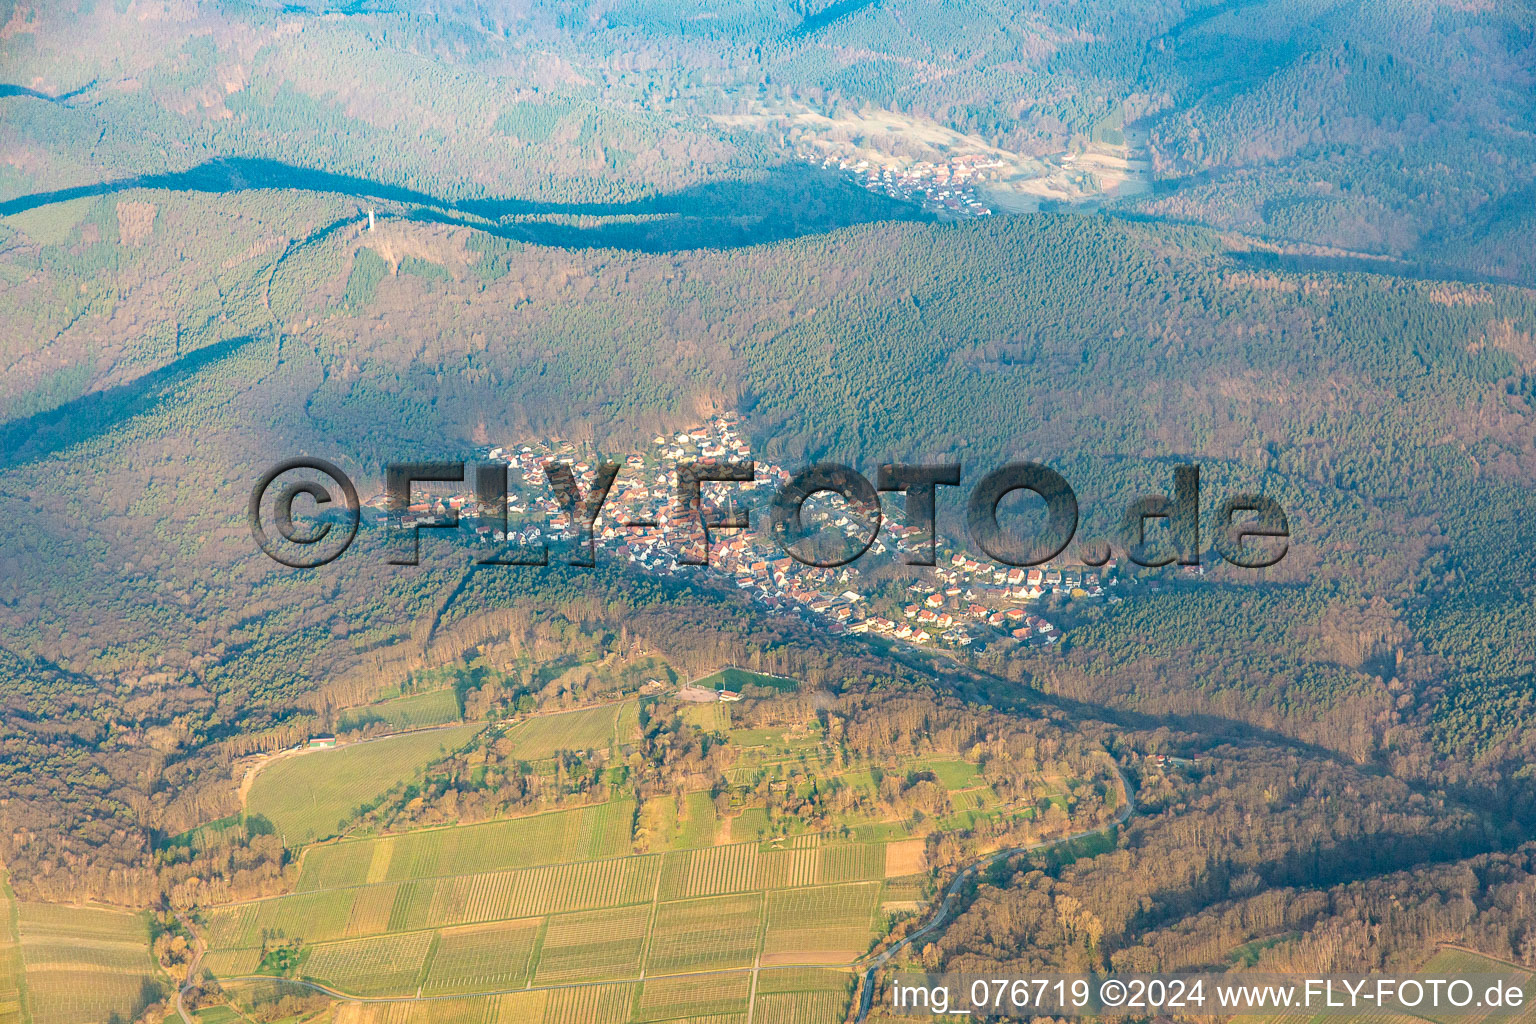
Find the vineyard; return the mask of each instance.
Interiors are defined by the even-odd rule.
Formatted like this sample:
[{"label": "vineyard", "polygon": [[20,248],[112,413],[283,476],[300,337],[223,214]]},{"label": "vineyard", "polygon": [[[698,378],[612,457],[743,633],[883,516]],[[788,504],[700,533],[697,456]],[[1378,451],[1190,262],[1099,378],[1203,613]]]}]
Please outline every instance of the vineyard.
[{"label": "vineyard", "polygon": [[39,1024],[79,1024],[116,1018],[126,1020],[163,995],[148,949],[148,930],[143,916],[116,910],[33,903],[12,904],[7,898],[4,924],[0,926],[0,956],[4,965],[0,980],[0,1021]]},{"label": "vineyard", "polygon": [[6,873],[0,869],[0,1024],[23,1024],[22,1008],[24,979],[18,932],[18,917]]},{"label": "vineyard", "polygon": [[[204,918],[211,949],[205,964],[236,994],[268,949],[294,944],[304,951],[293,976],[313,980],[346,996],[407,998],[390,1015],[355,1004],[338,1020],[385,1024],[448,1019],[450,1003],[474,1020],[600,1020],[648,1022],[719,1015],[726,1021],[745,1011],[754,973],[776,980],[760,986],[763,1013],[796,1022],[835,1021],[845,1009],[851,974],[810,970],[811,965],[845,965],[868,950],[883,925],[879,907],[888,887],[904,899],[927,864],[919,858],[889,855],[886,845],[814,835],[626,856],[633,802],[612,803],[503,821],[316,846],[306,851],[296,894],[213,909]],[[911,870],[907,878],[886,880],[887,863]]]},{"label": "vineyard", "polygon": [[354,815],[357,808],[372,801],[397,784],[409,781],[430,761],[463,744],[484,726],[472,724],[438,730],[424,731],[303,753],[276,761],[258,774],[248,796],[246,810],[250,815],[264,817],[272,824],[291,846],[336,835]]},{"label": "vineyard", "polygon": [[358,708],[350,709],[342,715],[338,728],[343,732],[378,726],[391,733],[445,725],[461,720],[458,698],[452,689],[440,689],[397,698]]},{"label": "vineyard", "polygon": [[1374,1024],[1488,1024],[1491,1020],[1504,1024],[1533,1024],[1536,1020],[1536,1004],[1530,1000],[1536,975],[1532,971],[1465,950],[1445,948],[1435,953],[1413,976],[1424,978],[1475,980],[1479,996],[1482,988],[1496,978],[1508,985],[1517,985],[1524,991],[1526,1002],[1519,1010],[1469,1007],[1466,1011],[1447,1013],[1443,1010],[1422,1008],[1415,1015],[1374,1013],[1347,1019],[1336,1012],[1332,1014],[1298,1011],[1284,1013],[1243,1015],[1232,1018],[1232,1024],[1353,1024],[1362,1019]]},{"label": "vineyard", "polygon": [[[919,913],[930,888],[929,831],[892,796],[909,790],[924,793],[937,822],[996,822],[1006,828],[1033,829],[1035,813],[1071,787],[1040,776],[1030,803],[1007,806],[976,764],[954,754],[878,763],[848,759],[814,715],[773,726],[734,722],[734,705],[678,702],[672,709],[630,701],[523,717],[495,741],[511,763],[539,765],[560,751],[600,751],[621,756],[669,714],[732,749],[717,787],[642,797],[621,786],[604,802],[480,822],[329,841],[304,848],[293,894],[206,909],[201,922],[210,947],[205,963],[235,1002],[302,982],[322,986],[344,1000],[336,1024],[432,1024],[579,1020],[622,1024],[688,1020],[740,1024],[746,1019],[812,1024],[841,1021],[849,1003],[854,965],[900,915]],[[820,831],[779,807],[832,795]],[[761,682],[738,673],[717,681],[727,686]]]}]

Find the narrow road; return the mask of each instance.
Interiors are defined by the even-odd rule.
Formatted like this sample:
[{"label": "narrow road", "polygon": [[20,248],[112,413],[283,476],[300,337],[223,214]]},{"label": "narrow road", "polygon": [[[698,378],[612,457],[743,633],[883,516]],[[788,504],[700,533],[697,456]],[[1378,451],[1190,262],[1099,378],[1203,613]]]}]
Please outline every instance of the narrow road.
[{"label": "narrow road", "polygon": [[180,912],[176,912],[176,918],[193,938],[194,954],[189,963],[183,983],[177,989],[175,1007],[184,1024],[194,1024],[194,1020],[184,1004],[184,994],[194,986],[201,960],[206,952],[206,944],[200,935],[194,929],[190,920]]}]

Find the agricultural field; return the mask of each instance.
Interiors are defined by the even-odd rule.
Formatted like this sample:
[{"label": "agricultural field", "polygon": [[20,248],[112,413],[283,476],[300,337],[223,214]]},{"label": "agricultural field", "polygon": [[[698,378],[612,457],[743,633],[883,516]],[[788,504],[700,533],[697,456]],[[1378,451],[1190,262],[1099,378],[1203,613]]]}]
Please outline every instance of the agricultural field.
[{"label": "agricultural field", "polygon": [[633,801],[617,800],[603,804],[518,818],[314,846],[304,852],[298,889],[302,891],[446,876],[461,876],[517,868],[619,857],[630,853],[630,828],[634,810]]},{"label": "agricultural field", "polygon": [[377,996],[406,993],[416,990],[424,978],[427,959],[432,950],[435,936],[430,931],[415,931],[316,945],[309,954],[302,973],[317,978],[324,979],[340,990],[365,996]]},{"label": "agricultural field", "polygon": [[530,978],[533,954],[540,934],[540,922],[536,919],[445,929],[440,932],[431,972],[426,976],[424,992],[434,994],[496,990],[524,987]]},{"label": "agricultural field", "polygon": [[[744,1024],[751,987],[750,973],[742,972],[734,975],[656,978],[642,983],[605,984],[551,989],[533,989],[490,996],[398,1003],[344,1003],[337,1009],[335,1024],[594,1024],[647,1024],[664,1021],[695,1024]],[[759,973],[752,1010],[754,1022],[769,1024],[841,1024],[856,979],[849,972],[817,969],[765,969]]]},{"label": "agricultural field", "polygon": [[673,974],[751,965],[758,946],[763,912],[763,896],[755,893],[662,903],[657,907],[647,961],[648,972],[656,974]]},{"label": "agricultural field", "polygon": [[382,726],[387,732],[400,732],[449,724],[460,721],[461,713],[456,692],[451,689],[440,689],[396,698],[360,707],[347,709],[342,715],[338,727],[339,731],[346,732],[373,726]]},{"label": "agricultural field", "polygon": [[273,761],[257,775],[246,800],[246,813],[269,819],[287,845],[294,846],[340,834],[359,808],[375,801],[395,787],[416,777],[425,766],[444,752],[463,745],[484,726],[475,723],[449,728],[408,734],[311,751]]},{"label": "agricultural field", "polygon": [[645,954],[645,943],[651,915],[650,906],[640,905],[554,917],[547,924],[533,981],[539,985],[589,981],[621,980],[636,977]]},{"label": "agricultural field", "polygon": [[784,970],[765,971],[760,974],[753,1009],[754,1024],[798,1024],[805,1022],[840,1021],[852,993],[855,976],[847,972],[827,969],[797,968]]},{"label": "agricultural field", "polygon": [[[296,951],[283,971],[350,996],[395,1002],[342,1006],[336,1024],[593,1020],[622,1024],[688,1020],[740,1024],[746,1019],[813,1024],[842,1021],[852,986],[851,968],[899,916],[921,911],[929,877],[928,843],[898,796],[908,790],[924,794],[932,820],[1032,814],[1033,807],[1006,808],[975,763],[943,754],[891,764],[850,763],[815,717],[769,728],[734,728],[735,705],[675,703],[661,697],[529,717],[508,730],[517,759],[534,763],[563,750],[613,754],[639,737],[640,720],[675,715],[726,742],[719,787],[653,793],[638,806],[627,786],[606,802],[491,821],[312,844],[303,851],[294,894],[205,910],[209,972],[233,984],[260,971],[267,951],[281,944]],[[821,831],[785,808],[820,801],[837,812],[820,816]],[[1043,778],[1035,793],[1054,792]]]},{"label": "agricultural field", "polygon": [[515,757],[527,761],[536,761],[551,757],[561,751],[606,750],[618,744],[631,741],[638,730],[638,720],[632,702],[533,716],[507,732],[515,745]]},{"label": "agricultural field", "polygon": [[243,1024],[244,1020],[236,1011],[227,1006],[212,1006],[197,1011],[194,1015],[195,1024]]},{"label": "agricultural field", "polygon": [[25,1012],[18,1017],[36,1024],[104,1024],[113,1019],[131,1020],[141,1008],[160,998],[163,992],[150,956],[148,928],[143,916],[112,909],[33,903],[19,903],[11,927],[19,934],[20,960],[24,966]]},{"label": "agricultural field", "polygon": [[0,868],[0,1024],[23,1024],[24,979],[18,931],[19,922],[13,895],[6,872]]},{"label": "agricultural field", "polygon": [[874,915],[880,898],[881,885],[873,882],[777,890],[769,893],[763,951],[764,962],[820,963],[840,963],[852,960],[867,948]]},{"label": "agricultural field", "polygon": [[[624,856],[634,804],[619,802],[525,818],[310,847],[302,860],[299,893],[211,910],[202,921],[211,946],[208,970],[231,980],[254,973],[264,947],[299,945],[297,975],[362,998],[434,996],[381,1021],[433,1020],[462,994],[478,1020],[499,1020],[500,1000],[517,993],[518,1020],[545,1018],[580,992],[597,1019],[640,1022],[746,1012],[753,969],[778,974],[789,968],[847,964],[869,949],[884,921],[879,914],[888,862],[906,865],[911,858],[891,858],[884,843],[857,843],[816,835]],[[785,1020],[836,1022],[846,1007],[847,976],[830,970],[831,983],[763,989],[765,1011]],[[338,1021],[376,1019],[358,1006]]]},{"label": "agricultural field", "polygon": [[1417,1016],[1437,1024],[1533,1024],[1536,1020],[1536,984],[1536,973],[1507,963],[1467,951],[1447,948],[1436,953],[1417,973],[1427,977],[1450,978],[1499,978],[1506,984],[1518,985],[1525,993],[1525,1005],[1517,1012],[1490,1010],[1477,1014],[1445,1014],[1430,1010],[1418,1012]]}]

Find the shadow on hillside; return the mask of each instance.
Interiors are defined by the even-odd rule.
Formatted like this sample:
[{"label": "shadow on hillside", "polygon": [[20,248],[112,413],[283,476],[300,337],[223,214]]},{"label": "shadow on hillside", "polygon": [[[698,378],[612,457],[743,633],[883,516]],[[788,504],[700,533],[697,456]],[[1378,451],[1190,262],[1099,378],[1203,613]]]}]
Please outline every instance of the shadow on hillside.
[{"label": "shadow on hillside", "polygon": [[835,0],[830,5],[815,13],[807,16],[793,29],[786,33],[786,37],[792,39],[802,38],[869,7],[876,6],[881,0]]},{"label": "shadow on hillside", "polygon": [[1317,274],[1368,273],[1409,280],[1447,281],[1465,284],[1504,285],[1526,285],[1517,275],[1501,276],[1446,264],[1357,256],[1333,256],[1249,251],[1227,251],[1226,256],[1239,264],[1253,269],[1296,274]]},{"label": "shadow on hillside", "polygon": [[194,376],[199,370],[242,349],[256,339],[251,335],[223,340],[196,350],[127,383],[86,394],[48,410],[0,424],[0,467],[9,467],[45,458],[104,434],[138,414],[151,411],[166,398],[170,389]]},{"label": "shadow on hillside", "polygon": [[[156,189],[221,194],[264,189],[294,189],[343,195],[372,202],[400,204],[409,218],[468,226],[532,244],[573,248],[614,248],[656,252],[701,248],[737,248],[871,221],[922,219],[917,207],[854,187],[834,175],[806,165],[786,164],[770,168],[759,180],[733,179],[702,183],[672,193],[623,202],[545,202],[511,198],[448,200],[415,190],[358,177],[260,159],[215,160],[181,172],[144,175],[16,197],[0,204],[0,215],[16,214],[57,203],[137,189]],[[614,218],[593,224],[588,218]]]},{"label": "shadow on hillside", "polygon": [[11,83],[0,83],[0,99],[19,97],[26,97],[38,99],[54,103],[64,103],[94,87],[98,80],[94,79],[88,83],[78,88],[56,96],[50,95],[31,88]]}]

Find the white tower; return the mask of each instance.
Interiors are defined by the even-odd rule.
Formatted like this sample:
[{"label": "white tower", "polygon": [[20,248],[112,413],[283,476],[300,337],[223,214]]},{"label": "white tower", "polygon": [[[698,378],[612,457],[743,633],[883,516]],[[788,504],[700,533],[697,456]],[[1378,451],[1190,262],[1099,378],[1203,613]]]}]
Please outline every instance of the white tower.
[{"label": "white tower", "polygon": [[368,213],[368,229],[370,232],[374,230],[375,220],[375,216],[374,212],[371,208]]}]

